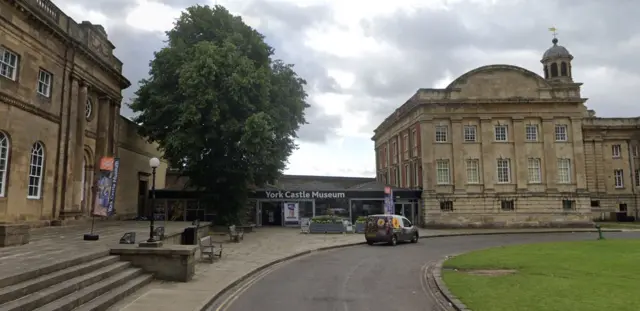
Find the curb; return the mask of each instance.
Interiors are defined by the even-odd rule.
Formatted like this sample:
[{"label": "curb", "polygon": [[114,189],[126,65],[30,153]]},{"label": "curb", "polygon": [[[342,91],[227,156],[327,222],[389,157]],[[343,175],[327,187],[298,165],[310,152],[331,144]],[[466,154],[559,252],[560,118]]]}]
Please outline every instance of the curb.
[{"label": "curb", "polygon": [[[250,271],[226,286],[212,297],[198,310],[205,311],[214,304],[214,302],[220,298],[233,288],[245,280],[266,269],[274,265],[313,253],[318,252],[366,244],[366,242],[356,242],[339,245],[323,247],[292,254],[265,264]],[[427,236],[421,236],[420,239],[439,238],[447,237],[466,236],[498,235],[517,234],[569,233],[597,233],[596,229],[587,229],[589,230],[569,231],[565,230],[541,231],[537,230],[525,231],[518,231],[474,232],[446,233]],[[434,272],[434,278],[439,291],[440,291],[447,301],[451,303],[457,311],[470,311],[464,304],[455,298],[454,299],[465,308],[459,309],[449,297],[453,297],[446,287],[441,279],[440,273],[442,264],[447,259],[439,261]],[[606,231],[602,230],[604,232],[624,232],[620,229],[611,229]],[[435,275],[437,272],[437,278]]]},{"label": "curb", "polygon": [[434,269],[432,272],[432,277],[434,278],[437,289],[442,295],[456,311],[471,311],[467,306],[454,296],[445,285],[441,275],[442,267],[443,263],[448,259],[455,256],[447,256],[446,258],[439,261],[434,265]]}]

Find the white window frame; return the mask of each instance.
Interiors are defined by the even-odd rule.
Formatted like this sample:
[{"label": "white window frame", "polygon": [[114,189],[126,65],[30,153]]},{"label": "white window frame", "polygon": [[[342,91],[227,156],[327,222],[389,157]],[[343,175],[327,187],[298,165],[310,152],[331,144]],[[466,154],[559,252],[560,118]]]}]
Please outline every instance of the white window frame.
[{"label": "white window frame", "polygon": [[451,184],[450,167],[450,161],[448,160],[437,160],[436,163],[436,180],[437,184],[442,185],[447,185]]},{"label": "white window frame", "polygon": [[477,140],[477,126],[473,125],[465,125],[464,128],[463,137],[465,142],[476,142]]},{"label": "white window frame", "polygon": [[531,184],[538,184],[542,183],[541,164],[541,159],[539,158],[528,158],[527,168],[528,172],[528,183]]},{"label": "white window frame", "polygon": [[36,92],[41,95],[48,98],[51,96],[51,91],[52,81],[53,75],[50,73],[44,70],[40,69],[39,71],[37,84],[36,88]]},{"label": "white window frame", "polygon": [[525,140],[528,141],[533,142],[538,141],[538,125],[536,124],[527,124],[525,127]]},{"label": "white window frame", "polygon": [[479,184],[480,182],[480,170],[479,159],[467,159],[466,161],[466,165],[467,183],[470,184]]},{"label": "white window frame", "polygon": [[557,179],[558,184],[570,184],[572,179],[572,175],[571,160],[567,158],[559,158],[557,162],[558,180]]},{"label": "white window frame", "polygon": [[435,142],[442,143],[448,142],[448,126],[444,125],[439,125],[435,127]]},{"label": "white window frame", "polygon": [[410,143],[408,134],[404,134],[403,137],[403,158],[406,159],[404,160],[409,159],[409,145]]},{"label": "white window frame", "polygon": [[420,166],[417,162],[414,166],[414,182],[415,186],[420,187],[423,185],[420,185]]},{"label": "white window frame", "polygon": [[405,164],[403,172],[404,178],[404,183],[405,181],[404,187],[411,187],[411,173],[409,164]]},{"label": "white window frame", "polygon": [[413,157],[417,157],[418,155],[418,140],[417,129],[413,128],[411,132],[411,136],[412,152],[411,156]]},{"label": "white window frame", "polygon": [[621,189],[619,188],[624,188],[624,171],[621,169],[615,169],[614,172],[614,184],[615,188]]},{"label": "white window frame", "polygon": [[16,53],[12,52],[1,46],[0,47],[0,75],[14,81],[16,80],[19,62],[19,57]]},{"label": "white window frame", "polygon": [[[511,183],[511,176],[510,159],[497,159],[496,164],[497,176],[496,174],[497,183],[500,184],[507,184]],[[506,179],[504,178],[505,176],[503,175],[506,175]]]},{"label": "white window frame", "polygon": [[0,197],[6,197],[6,189],[8,188],[6,184],[9,167],[9,152],[11,147],[8,135],[4,132],[0,132]]},{"label": "white window frame", "polygon": [[556,124],[555,127],[555,141],[558,142],[564,142],[568,141],[568,126],[565,124]]},{"label": "white window frame", "polygon": [[507,142],[508,140],[508,126],[506,125],[495,125],[494,128],[494,140],[497,142]]},{"label": "white window frame", "polygon": [[612,146],[612,157],[615,158],[621,158],[622,150],[620,149],[622,149],[620,144],[615,144],[613,145]]},{"label": "white window frame", "polygon": [[40,199],[42,195],[42,184],[44,173],[45,156],[45,152],[44,147],[41,142],[35,142],[32,146],[30,155],[27,196],[28,199]]},{"label": "white window frame", "polygon": [[398,150],[397,141],[394,139],[392,142],[392,147],[391,145],[392,151],[392,164],[396,164],[398,160],[397,156],[398,154]]}]

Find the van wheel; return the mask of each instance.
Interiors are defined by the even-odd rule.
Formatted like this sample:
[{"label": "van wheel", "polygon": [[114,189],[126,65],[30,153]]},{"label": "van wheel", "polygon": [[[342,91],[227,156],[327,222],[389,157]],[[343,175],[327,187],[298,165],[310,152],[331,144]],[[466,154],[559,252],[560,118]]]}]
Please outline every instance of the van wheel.
[{"label": "van wheel", "polygon": [[411,240],[411,243],[417,243],[418,241],[418,237],[419,239],[418,233],[415,233]]},{"label": "van wheel", "polygon": [[369,240],[368,240],[365,242],[369,245],[373,245],[375,243],[373,241]]},{"label": "van wheel", "polygon": [[397,237],[394,233],[394,236],[393,234],[389,243],[392,246],[396,246],[398,241],[397,242]]}]

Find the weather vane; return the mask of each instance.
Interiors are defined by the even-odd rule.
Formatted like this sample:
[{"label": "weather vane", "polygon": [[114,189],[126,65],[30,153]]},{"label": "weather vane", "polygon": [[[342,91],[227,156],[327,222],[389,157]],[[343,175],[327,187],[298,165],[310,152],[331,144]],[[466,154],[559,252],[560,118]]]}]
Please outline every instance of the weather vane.
[{"label": "weather vane", "polygon": [[557,38],[558,33],[557,32],[557,28],[555,27],[551,27],[547,29],[550,31],[551,31],[554,38]]}]

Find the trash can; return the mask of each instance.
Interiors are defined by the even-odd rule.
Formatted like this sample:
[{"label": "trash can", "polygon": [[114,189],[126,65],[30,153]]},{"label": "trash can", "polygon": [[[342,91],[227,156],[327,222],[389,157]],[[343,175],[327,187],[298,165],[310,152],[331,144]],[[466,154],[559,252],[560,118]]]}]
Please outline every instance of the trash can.
[{"label": "trash can", "polygon": [[197,243],[197,228],[193,226],[190,226],[185,228],[182,234],[181,239],[181,244],[184,245],[196,245]]}]

